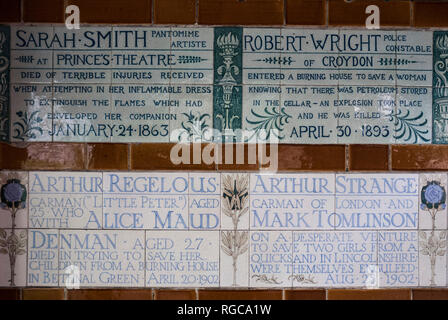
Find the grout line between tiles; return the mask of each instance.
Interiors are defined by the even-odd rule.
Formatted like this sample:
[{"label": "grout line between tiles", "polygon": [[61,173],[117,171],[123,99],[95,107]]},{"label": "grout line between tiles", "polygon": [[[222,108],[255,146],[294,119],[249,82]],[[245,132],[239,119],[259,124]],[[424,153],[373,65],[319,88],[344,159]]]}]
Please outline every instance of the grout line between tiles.
[{"label": "grout line between tiles", "polygon": [[198,25],[199,23],[199,0],[195,0],[195,25]]},{"label": "grout line between tiles", "polygon": [[23,24],[24,20],[24,0],[21,0],[20,3],[20,20]]},{"label": "grout line between tiles", "polygon": [[283,3],[283,25],[285,26],[287,23],[287,1],[289,0],[284,0]]},{"label": "grout line between tiles", "polygon": [[[147,286],[147,247],[146,230],[143,230],[144,242],[144,264],[143,262],[144,268],[144,281],[143,288],[146,288]],[[153,289],[152,292],[155,296],[155,293]],[[154,301],[154,297],[153,295],[153,299]]]},{"label": "grout line between tiles", "polygon": [[393,171],[392,166],[392,145],[388,145],[388,171]]},{"label": "grout line between tiles", "polygon": [[350,169],[350,153],[349,148],[350,150],[350,145],[347,145],[346,143],[345,148],[345,170],[346,172],[350,171],[351,167]]},{"label": "grout line between tiles", "polygon": [[129,143],[127,145],[127,169],[130,170],[131,170],[132,166],[132,154],[131,156],[132,149],[132,145],[133,144]]},{"label": "grout line between tiles", "polygon": [[150,7],[151,13],[151,25],[155,24],[155,1],[157,0],[148,0],[146,1],[151,1],[150,3],[151,9]]},{"label": "grout line between tiles", "polygon": [[83,143],[84,151],[85,154],[84,159],[84,170],[88,171],[90,166],[89,163],[89,155],[90,151],[87,143]]},{"label": "grout line between tiles", "polygon": [[64,0],[64,2],[62,10],[62,21],[65,22],[65,13],[66,15],[65,11],[67,6],[69,5],[70,1],[71,0]]}]

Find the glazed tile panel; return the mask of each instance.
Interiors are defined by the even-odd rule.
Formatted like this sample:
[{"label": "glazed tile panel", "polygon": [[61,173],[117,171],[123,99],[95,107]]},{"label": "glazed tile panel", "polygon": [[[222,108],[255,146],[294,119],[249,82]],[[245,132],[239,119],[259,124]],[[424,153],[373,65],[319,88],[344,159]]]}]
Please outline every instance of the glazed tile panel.
[{"label": "glazed tile panel", "polygon": [[446,31],[408,30],[320,29],[216,27],[160,27],[84,26],[79,30],[69,30],[62,26],[2,25],[0,29],[0,107],[0,140],[5,141],[153,142],[204,141],[271,141],[296,144],[337,144],[362,143],[385,144],[448,144],[447,116],[448,112],[447,67],[448,35]]},{"label": "glazed tile panel", "polygon": [[0,222],[0,286],[22,286],[69,287],[78,275],[80,287],[363,287],[373,288],[382,287],[447,286],[447,244],[446,173],[355,174],[335,173],[295,173],[287,174],[124,172],[21,172],[1,171],[0,175],[1,193]]}]

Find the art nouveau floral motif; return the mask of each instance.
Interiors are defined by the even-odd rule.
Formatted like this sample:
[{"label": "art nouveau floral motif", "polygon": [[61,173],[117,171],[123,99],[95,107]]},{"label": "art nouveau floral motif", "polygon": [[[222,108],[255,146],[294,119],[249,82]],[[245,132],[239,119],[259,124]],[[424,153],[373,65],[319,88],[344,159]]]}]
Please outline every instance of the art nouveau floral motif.
[{"label": "art nouveau floral motif", "polygon": [[446,253],[447,231],[437,232],[435,229],[446,228],[446,175],[421,175],[420,180],[420,185],[421,189],[420,196],[420,229],[427,228],[430,220],[430,231],[425,231],[421,230],[419,233],[419,248],[421,264],[426,267],[420,269],[420,284],[433,286],[445,284],[445,272],[439,272],[446,267]]},{"label": "art nouveau floral motif", "polygon": [[429,280],[429,286],[444,285],[445,283],[445,276],[443,271],[446,269],[446,257],[445,259],[446,252],[447,232],[445,231],[437,232],[433,230],[427,232],[423,231],[419,231],[419,251],[421,256],[427,256],[426,261],[430,263],[423,261],[423,265],[420,269],[420,285],[427,285],[427,281]]},{"label": "art nouveau floral motif", "polygon": [[[28,180],[28,172],[15,172],[1,171],[0,176],[0,228],[23,228],[27,226],[28,214],[27,200],[28,198],[27,190]],[[21,199],[18,199],[19,195]]]},{"label": "art nouveau floral motif", "polygon": [[9,213],[11,229],[9,235],[6,229],[0,229],[0,254],[9,256],[10,277],[9,282],[11,286],[15,286],[15,269],[17,256],[26,254],[26,245],[27,241],[26,236],[26,231],[16,232],[16,216],[21,213],[26,206],[27,192],[26,187],[20,178],[20,173],[7,173],[2,180],[2,185],[0,189],[0,207],[3,209],[1,213]]},{"label": "art nouveau floral motif", "polygon": [[426,185],[422,187],[421,194],[421,209],[430,213],[432,222],[432,229],[435,230],[435,221],[437,213],[442,210],[446,209],[446,192],[444,188],[439,181],[432,180],[434,181],[428,181]]},{"label": "art nouveau floral motif", "polygon": [[181,123],[182,131],[179,138],[180,141],[195,142],[200,142],[208,139],[207,138],[206,132],[210,129],[207,120],[211,116],[206,113],[194,112],[190,111],[189,113],[181,113],[186,119]]},{"label": "art nouveau floral motif", "polygon": [[14,134],[13,138],[22,141],[29,140],[33,140],[42,135],[44,131],[41,127],[43,120],[39,115],[39,111],[34,111],[29,113],[29,115],[27,111],[16,111],[17,119],[14,123],[13,130],[14,128]]},{"label": "art nouveau floral motif", "polygon": [[11,286],[16,286],[16,281],[15,279],[17,274],[16,271],[17,257],[22,255],[26,257],[26,248],[27,242],[26,231],[22,229],[19,233],[16,229],[12,230],[8,233],[9,230],[4,229],[0,229],[0,254],[9,256],[9,268],[10,276],[8,281]]},{"label": "art nouveau floral motif", "polygon": [[223,59],[223,64],[216,69],[217,73],[221,77],[218,83],[222,88],[223,91],[222,96],[223,108],[224,112],[216,115],[216,116],[221,122],[221,127],[223,130],[228,129],[233,129],[233,121],[241,117],[237,115],[231,115],[232,103],[232,96],[234,88],[237,84],[237,82],[233,75],[238,75],[241,71],[238,66],[234,64],[233,58],[238,55],[239,38],[230,32],[228,34],[219,36],[216,42],[220,50],[220,55]]},{"label": "art nouveau floral motif", "polygon": [[247,216],[249,209],[249,175],[245,174],[229,174],[222,176],[222,212],[226,217],[231,219],[233,227],[233,230],[223,231],[221,233],[221,248],[224,254],[232,258],[232,267],[233,275],[232,286],[237,286],[238,284],[237,274],[240,274],[238,267],[240,258],[243,254],[247,253],[249,245],[249,235],[248,231],[242,231],[238,230],[239,224],[242,217]]},{"label": "art nouveau floral motif", "polygon": [[235,137],[232,131],[242,127],[242,36],[242,28],[230,27],[226,28],[214,28],[214,78],[213,101],[213,127],[221,132],[225,141],[234,141]]},{"label": "art nouveau floral motif", "polygon": [[420,174],[419,181],[420,187],[419,202],[420,200],[419,211],[419,229],[446,229],[447,226],[446,193],[447,178],[445,174],[433,174],[429,173],[427,174]]}]

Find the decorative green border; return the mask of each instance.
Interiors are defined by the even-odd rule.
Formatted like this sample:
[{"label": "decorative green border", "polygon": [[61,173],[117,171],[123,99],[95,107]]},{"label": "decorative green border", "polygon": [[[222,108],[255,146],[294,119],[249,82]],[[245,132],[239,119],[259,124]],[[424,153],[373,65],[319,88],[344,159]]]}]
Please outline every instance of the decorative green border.
[{"label": "decorative green border", "polygon": [[236,141],[236,138],[230,131],[242,128],[242,78],[243,68],[242,63],[243,59],[242,54],[242,41],[243,29],[240,27],[218,27],[214,29],[214,78],[213,101],[213,127],[224,135],[222,138],[224,142]]},{"label": "decorative green border", "polygon": [[432,94],[433,98],[432,112],[433,117],[432,124],[432,142],[435,144],[448,144],[448,61],[448,31],[434,31],[433,34],[433,85],[432,83],[433,90]]},{"label": "decorative green border", "polygon": [[10,26],[0,25],[0,141],[10,141],[9,126],[10,128],[10,94],[9,90],[10,78]]}]

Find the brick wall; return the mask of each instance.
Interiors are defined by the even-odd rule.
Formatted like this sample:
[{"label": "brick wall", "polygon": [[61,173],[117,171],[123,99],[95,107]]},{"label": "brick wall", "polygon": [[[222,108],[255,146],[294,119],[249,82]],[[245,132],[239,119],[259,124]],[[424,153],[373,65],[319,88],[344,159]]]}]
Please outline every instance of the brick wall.
[{"label": "brick wall", "polygon": [[[0,22],[59,23],[64,22],[64,9],[66,5],[75,4],[80,6],[82,23],[131,24],[267,25],[363,26],[365,18],[364,8],[370,4],[377,4],[381,10],[381,22],[383,26],[414,27],[448,27],[448,2],[421,0],[409,1],[355,0],[350,3],[340,0],[97,0],[0,0]],[[259,169],[259,165],[231,165],[219,166],[193,165],[177,167],[168,160],[172,144],[106,144],[84,143],[33,143],[22,145],[10,145],[0,142],[0,169],[23,170],[200,170],[253,171]],[[279,145],[279,171],[351,171],[448,170],[448,146],[426,145]],[[448,299],[448,290],[439,289],[349,290],[164,290],[138,289],[96,289],[82,290],[17,288],[0,290],[0,299],[226,299],[431,299]]]},{"label": "brick wall", "polygon": [[194,290],[184,289],[180,290],[150,289],[90,289],[70,290],[59,288],[55,289],[41,288],[31,288],[21,289],[0,289],[0,300],[107,300],[111,299],[130,300],[448,300],[448,290],[444,289],[388,289],[365,290],[343,289],[331,289],[327,290],[319,289],[285,290],[208,290],[204,289]]}]

